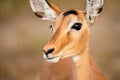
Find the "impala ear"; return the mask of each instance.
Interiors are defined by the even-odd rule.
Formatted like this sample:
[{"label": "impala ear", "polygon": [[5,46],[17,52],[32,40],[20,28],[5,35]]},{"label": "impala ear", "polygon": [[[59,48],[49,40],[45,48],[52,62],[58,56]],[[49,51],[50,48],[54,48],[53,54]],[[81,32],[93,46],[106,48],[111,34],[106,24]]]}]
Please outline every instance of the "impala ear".
[{"label": "impala ear", "polygon": [[49,2],[46,0],[30,0],[30,5],[33,11],[34,12],[36,13],[34,14],[44,20],[51,20],[51,21],[55,20],[57,16],[61,13],[61,10],[53,4]]},{"label": "impala ear", "polygon": [[103,6],[104,0],[87,0],[86,11],[86,17],[89,24],[90,25],[92,25],[94,22],[96,17],[101,13]]}]

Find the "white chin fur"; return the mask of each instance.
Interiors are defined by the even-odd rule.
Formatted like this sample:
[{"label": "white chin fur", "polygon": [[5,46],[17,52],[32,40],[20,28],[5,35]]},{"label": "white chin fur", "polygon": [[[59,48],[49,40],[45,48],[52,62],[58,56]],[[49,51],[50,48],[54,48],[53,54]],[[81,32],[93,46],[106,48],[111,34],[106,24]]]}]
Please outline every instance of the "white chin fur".
[{"label": "white chin fur", "polygon": [[72,57],[73,61],[73,62],[77,62],[80,58],[80,56],[74,56]]},{"label": "white chin fur", "polygon": [[49,57],[48,59],[44,53],[43,57],[49,62],[57,63],[60,59],[62,54],[63,53],[60,53],[55,56],[53,56],[50,54],[47,56]]},{"label": "white chin fur", "polygon": [[49,59],[45,59],[49,62],[57,63],[60,59],[60,57],[55,57],[57,58]]}]

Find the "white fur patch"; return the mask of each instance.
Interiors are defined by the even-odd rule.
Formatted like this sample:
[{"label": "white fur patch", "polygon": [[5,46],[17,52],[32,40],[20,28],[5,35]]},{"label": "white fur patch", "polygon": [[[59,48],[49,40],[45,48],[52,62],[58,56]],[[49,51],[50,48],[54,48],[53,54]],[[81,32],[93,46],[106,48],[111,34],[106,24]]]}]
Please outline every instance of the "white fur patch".
[{"label": "white fur patch", "polygon": [[74,56],[72,57],[73,61],[73,62],[77,62],[80,58],[80,56]]}]

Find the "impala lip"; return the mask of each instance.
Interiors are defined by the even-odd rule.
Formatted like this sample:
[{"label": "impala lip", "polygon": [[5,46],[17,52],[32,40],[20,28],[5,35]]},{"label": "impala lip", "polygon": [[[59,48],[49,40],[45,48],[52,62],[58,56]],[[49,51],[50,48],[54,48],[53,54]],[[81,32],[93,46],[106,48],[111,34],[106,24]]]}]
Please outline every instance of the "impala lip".
[{"label": "impala lip", "polygon": [[61,58],[61,54],[59,54],[55,56],[52,56],[50,53],[47,57],[44,53],[44,58],[49,62],[53,62],[54,63],[58,62]]},{"label": "impala lip", "polygon": [[45,59],[49,62],[57,63],[60,59],[62,57],[58,56],[55,56],[57,57],[47,58]]},{"label": "impala lip", "polygon": [[54,57],[49,57],[51,58],[47,57],[46,59],[53,59],[61,56],[56,56]]}]

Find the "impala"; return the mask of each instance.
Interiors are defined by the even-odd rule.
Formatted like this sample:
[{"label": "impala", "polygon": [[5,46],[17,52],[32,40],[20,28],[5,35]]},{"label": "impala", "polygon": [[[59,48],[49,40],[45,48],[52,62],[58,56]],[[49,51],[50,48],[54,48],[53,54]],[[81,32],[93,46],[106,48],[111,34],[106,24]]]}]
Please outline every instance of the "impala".
[{"label": "impala", "polygon": [[51,27],[53,31],[53,35],[51,39],[45,46],[43,49],[43,53],[44,57],[48,62],[45,62],[45,63],[42,70],[43,70],[41,76],[41,80],[106,80],[106,79],[99,69],[97,67],[92,59],[92,58],[89,52],[89,41],[90,27],[94,22],[96,17],[101,13],[103,6],[103,0],[87,0],[86,3],[86,11],[76,10],[70,10],[63,12],[56,6],[50,2],[46,0],[30,0],[30,4],[32,9],[36,16],[37,16],[44,20],[48,20],[53,21],[53,25],[52,23]]}]

